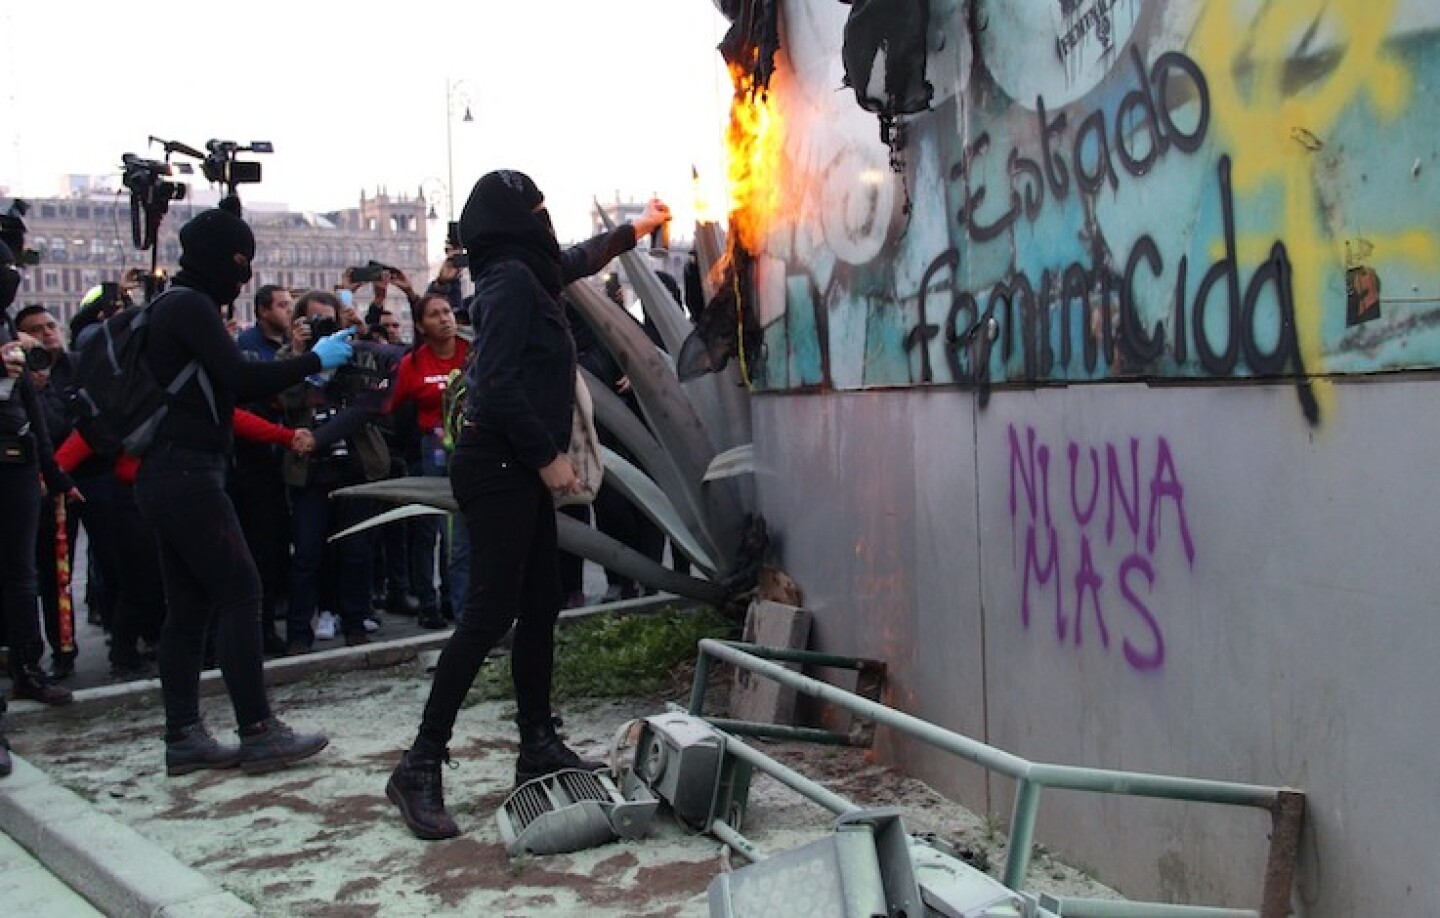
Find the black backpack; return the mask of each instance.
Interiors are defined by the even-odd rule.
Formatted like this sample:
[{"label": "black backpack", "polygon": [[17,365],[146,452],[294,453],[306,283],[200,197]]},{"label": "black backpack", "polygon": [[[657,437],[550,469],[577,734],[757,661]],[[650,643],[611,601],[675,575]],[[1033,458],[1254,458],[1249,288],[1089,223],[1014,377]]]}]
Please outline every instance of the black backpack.
[{"label": "black backpack", "polygon": [[159,385],[146,358],[146,345],[153,308],[167,296],[163,294],[142,307],[126,309],[81,332],[73,354],[74,380],[65,393],[66,401],[77,429],[94,452],[110,457],[123,451],[135,457],[143,456],[168,413],[171,399],[193,378],[198,380],[217,425],[219,419],[209,378],[197,360],[186,365],[166,388]]}]

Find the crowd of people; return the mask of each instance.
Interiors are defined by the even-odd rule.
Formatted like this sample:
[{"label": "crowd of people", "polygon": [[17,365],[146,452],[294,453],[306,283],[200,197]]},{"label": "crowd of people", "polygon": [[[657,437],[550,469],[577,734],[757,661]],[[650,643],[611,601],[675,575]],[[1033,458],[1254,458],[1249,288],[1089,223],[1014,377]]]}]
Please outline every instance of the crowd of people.
[{"label": "crowd of people", "polygon": [[[16,305],[24,227],[7,224],[0,242],[0,489],[7,511],[0,519],[0,644],[6,651],[12,698],[67,705],[78,653],[67,573],[77,563],[87,571],[84,612],[106,632],[111,674],[126,679],[159,673],[165,714],[165,768],[172,776],[215,767],[264,772],[314,755],[329,743],[325,734],[296,732],[272,713],[263,681],[264,656],[307,654],[319,640],[369,644],[383,614],[414,616],[423,628],[452,628],[417,735],[391,776],[386,790],[417,837],[443,839],[459,832],[444,807],[439,775],[460,704],[486,654],[513,626],[520,751],[516,782],[569,767],[591,768],[556,735],[549,700],[554,625],[561,607],[585,602],[578,561],[558,552],[552,497],[577,485],[566,455],[577,361],[623,396],[629,383],[563,297],[565,283],[596,273],[670,218],[657,200],[636,221],[562,251],[537,186],[520,172],[491,172],[477,183],[460,220],[461,237],[422,291],[393,267],[360,284],[347,271],[330,289],[294,290],[267,284],[255,290],[253,326],[237,330],[224,316],[250,278],[256,243],[234,200],[199,215],[180,228],[180,268],[167,291],[151,297],[144,361],[160,385],[179,385],[144,456],[93,449],[77,426],[72,391],[74,356],[58,319],[41,307]],[[450,518],[412,519],[332,542],[330,536],[377,511],[365,501],[331,499],[339,487],[403,475],[448,476],[461,511]],[[119,311],[136,309],[133,274],[87,293],[68,329],[72,349]],[[596,504],[597,525],[658,561],[664,537],[603,490]],[[239,744],[218,741],[200,717],[199,675],[208,666],[219,666],[233,706]],[[460,373],[468,386],[463,421],[455,435],[446,431],[445,390]],[[404,294],[414,339],[401,341],[402,313],[391,306],[391,289]],[[606,599],[637,595],[643,587],[613,576]],[[0,698],[0,775],[10,770]],[[462,298],[466,259],[475,294]]]}]

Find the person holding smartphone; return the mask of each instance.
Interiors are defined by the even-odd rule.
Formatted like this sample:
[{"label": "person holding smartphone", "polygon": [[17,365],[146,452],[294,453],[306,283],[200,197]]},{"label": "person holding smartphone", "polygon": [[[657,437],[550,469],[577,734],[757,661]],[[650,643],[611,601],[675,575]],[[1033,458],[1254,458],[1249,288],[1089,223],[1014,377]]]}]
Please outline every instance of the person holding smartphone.
[{"label": "person holding smartphone", "polygon": [[[166,721],[166,768],[169,775],[236,766],[251,774],[274,770],[318,753],[329,741],[323,734],[299,734],[272,714],[264,684],[261,636],[261,581],[224,482],[232,441],[235,402],[273,395],[322,370],[340,367],[352,357],[348,330],[321,338],[303,356],[266,362],[245,359],[225,328],[220,307],[232,303],[250,277],[256,242],[248,225],[236,214],[220,208],[204,211],[180,228],[181,268],[169,290],[153,301],[145,358],[158,384],[166,386],[194,361],[200,370],[176,393],[136,476],[135,497],[143,518],[156,532],[168,611],[160,636],[158,663]],[[221,744],[209,733],[200,715],[199,686],[207,630],[215,630],[217,657],[239,729],[240,745]]]}]

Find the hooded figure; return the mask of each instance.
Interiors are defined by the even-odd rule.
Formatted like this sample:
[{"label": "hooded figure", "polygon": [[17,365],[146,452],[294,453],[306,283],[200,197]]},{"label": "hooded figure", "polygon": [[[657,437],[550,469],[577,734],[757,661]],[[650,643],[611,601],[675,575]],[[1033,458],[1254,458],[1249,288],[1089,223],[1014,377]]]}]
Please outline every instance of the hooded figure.
[{"label": "hooded figure", "polygon": [[508,258],[519,260],[526,265],[552,297],[558,297],[564,282],[561,265],[561,253],[543,195],[533,181],[522,172],[502,170],[487,174],[477,182],[463,209],[460,221],[461,239],[468,252],[471,275],[478,278],[487,266]]},{"label": "hooded figure", "polygon": [[175,278],[176,283],[204,291],[220,306],[232,304],[252,275],[251,265],[256,249],[255,238],[248,224],[241,218],[221,209],[212,209],[203,212],[182,226],[179,232],[182,254],[180,258],[181,271]]},{"label": "hooded figure", "polygon": [[559,297],[565,283],[596,272],[670,217],[664,206],[655,201],[642,218],[562,252],[538,186],[525,174],[505,169],[485,175],[474,185],[459,222],[476,290],[470,315],[476,334],[467,378],[465,418],[448,472],[468,537],[470,583],[465,609],[440,658],[417,736],[392,774],[386,790],[414,834],[423,839],[450,838],[461,831],[444,806],[441,770],[463,701],[487,655],[514,625],[512,660],[520,744],[515,778],[518,784],[563,769],[598,770],[604,763],[582,759],[556,735],[550,702],[555,626],[560,607],[555,496],[577,491],[581,484],[567,457],[575,389],[575,348]]}]

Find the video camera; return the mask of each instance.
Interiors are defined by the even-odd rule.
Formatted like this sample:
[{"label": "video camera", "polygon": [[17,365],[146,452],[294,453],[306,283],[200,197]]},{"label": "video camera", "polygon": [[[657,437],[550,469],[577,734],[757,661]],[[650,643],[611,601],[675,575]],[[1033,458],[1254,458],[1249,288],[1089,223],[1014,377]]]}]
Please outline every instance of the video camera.
[{"label": "video camera", "polygon": [[171,163],[142,158],[132,153],[122,154],[122,181],[125,187],[149,206],[161,205],[168,206],[168,202],[183,200],[187,193],[187,186],[167,179],[176,173]]},{"label": "video camera", "polygon": [[132,153],[124,153],[122,157],[122,182],[131,194],[131,212],[132,240],[137,249],[145,250],[153,246],[162,219],[172,201],[184,200],[188,186],[170,180],[177,168],[168,162],[146,159]]},{"label": "video camera", "polygon": [[225,185],[230,193],[234,193],[236,185],[244,183],[257,183],[261,181],[262,167],[258,161],[245,161],[235,158],[241,152],[273,153],[273,143],[258,141],[243,146],[231,141],[212,139],[206,143],[207,155],[203,158],[201,169],[207,180],[213,183]]}]

